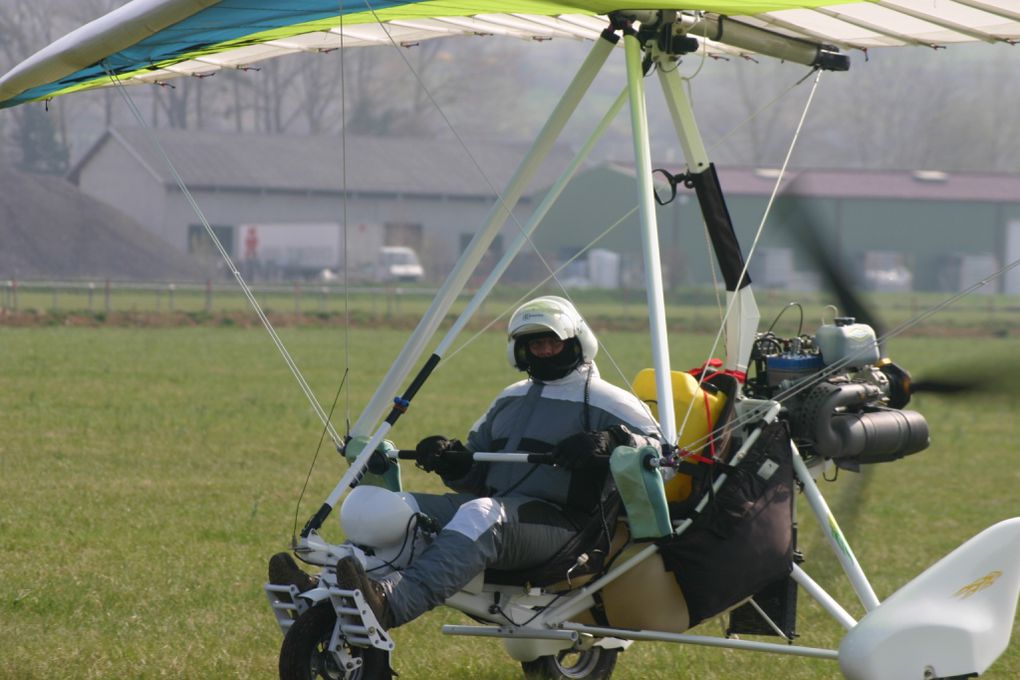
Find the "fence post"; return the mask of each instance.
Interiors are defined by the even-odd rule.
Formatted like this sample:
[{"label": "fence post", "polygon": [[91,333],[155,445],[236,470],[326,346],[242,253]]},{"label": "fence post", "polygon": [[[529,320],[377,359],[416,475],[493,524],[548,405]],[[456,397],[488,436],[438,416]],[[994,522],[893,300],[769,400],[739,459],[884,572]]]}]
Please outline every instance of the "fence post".
[{"label": "fence post", "polygon": [[88,287],[88,309],[90,313],[93,312],[93,305],[95,286],[95,282],[89,282]]},{"label": "fence post", "polygon": [[168,310],[171,312],[175,311],[174,296],[175,284],[171,282],[168,285]]},{"label": "fence post", "polygon": [[211,314],[212,310],[212,286],[211,279],[207,278],[205,292],[205,310],[207,314]]},{"label": "fence post", "polygon": [[293,285],[294,299],[294,311],[295,315],[300,316],[301,312],[300,297],[301,291],[300,282],[295,281]]},{"label": "fence post", "polygon": [[16,279],[12,279],[8,280],[5,290],[5,305],[9,307],[13,311],[17,311]]},{"label": "fence post", "polygon": [[111,312],[111,283],[109,279],[106,279],[104,286],[104,306],[105,312],[108,316]]}]

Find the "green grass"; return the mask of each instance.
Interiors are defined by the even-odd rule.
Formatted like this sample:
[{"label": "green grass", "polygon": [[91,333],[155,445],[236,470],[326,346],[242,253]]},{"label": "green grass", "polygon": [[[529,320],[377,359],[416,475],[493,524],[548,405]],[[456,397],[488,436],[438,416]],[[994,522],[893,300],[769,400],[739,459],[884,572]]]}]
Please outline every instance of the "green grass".
[{"label": "green grass", "polygon": [[[206,326],[183,328],[0,328],[0,678],[273,678],[281,637],[262,593],[266,558],[289,543],[299,493],[318,446],[322,429],[265,333],[257,329]],[[1020,513],[1015,396],[951,401],[928,396],[915,403],[932,424],[931,450],[824,486],[844,529],[882,598],[985,526]],[[436,373],[392,435],[404,447],[433,432],[463,435],[500,387],[517,376],[505,363],[502,335],[487,332]],[[833,678],[839,673],[831,662],[637,642],[621,659],[614,679]],[[520,678],[519,668],[495,641],[445,638],[438,630],[442,622],[465,620],[455,612],[440,609],[395,632],[397,668],[404,678]],[[326,409],[333,403],[346,363],[342,328],[283,328],[280,334]],[[337,401],[335,422],[357,413],[407,334],[402,331],[363,329],[351,331],[349,388]],[[1007,356],[1012,347],[1008,339],[905,339],[895,341],[892,355],[920,376],[950,357]],[[802,508],[801,535],[809,572],[835,591],[856,616],[859,612],[821,543],[816,525]],[[301,524],[311,515],[345,469],[327,443],[322,448],[297,518]],[[600,334],[625,376],[648,364],[648,348],[640,334],[618,331]],[[802,596],[799,643],[835,645],[841,631]],[[674,359],[680,367],[698,364],[711,338],[690,334],[674,339]],[[1015,631],[1012,647],[984,677],[1004,680],[1020,676],[1020,639]],[[415,490],[439,490],[435,479],[405,465],[405,485]],[[620,384],[616,370],[603,359],[602,375]],[[711,621],[694,632],[716,633],[720,624]],[[333,517],[327,535],[339,537]]]}]

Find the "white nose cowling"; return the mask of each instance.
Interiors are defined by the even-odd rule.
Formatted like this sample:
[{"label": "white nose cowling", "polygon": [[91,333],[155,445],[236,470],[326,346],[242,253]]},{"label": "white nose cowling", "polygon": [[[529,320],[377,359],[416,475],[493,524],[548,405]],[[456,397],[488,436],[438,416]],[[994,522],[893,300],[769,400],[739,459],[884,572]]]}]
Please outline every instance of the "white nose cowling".
[{"label": "white nose cowling", "polygon": [[403,542],[416,510],[409,503],[404,494],[391,491],[380,487],[366,485],[356,487],[346,497],[341,507],[340,522],[347,539],[360,547],[381,548]]}]

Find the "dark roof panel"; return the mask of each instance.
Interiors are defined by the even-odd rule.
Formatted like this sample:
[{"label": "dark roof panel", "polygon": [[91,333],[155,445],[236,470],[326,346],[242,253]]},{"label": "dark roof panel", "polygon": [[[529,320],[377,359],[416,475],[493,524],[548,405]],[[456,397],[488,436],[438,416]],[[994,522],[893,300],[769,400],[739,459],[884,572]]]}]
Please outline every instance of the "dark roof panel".
[{"label": "dark roof panel", "polygon": [[[189,188],[264,191],[339,193],[345,182],[349,192],[472,197],[491,197],[503,189],[528,148],[520,143],[466,140],[471,157],[456,140],[353,136],[346,137],[346,168],[341,159],[341,137],[239,134],[165,129],[117,128],[106,134],[72,172],[72,177],[80,173],[98,147],[113,140],[123,144],[167,185],[177,184],[151,135],[160,143]],[[565,146],[556,146],[536,175],[531,190],[550,185],[574,156]]]},{"label": "dark roof panel", "polygon": [[[1020,176],[997,173],[960,173],[933,171],[898,171],[850,169],[794,169],[786,172],[780,191],[792,191],[798,195],[825,198],[967,201],[980,202],[1009,202],[1020,203]],[[773,168],[719,167],[718,172],[723,190],[727,195],[769,196],[773,191],[779,171]],[[617,170],[633,175],[633,164],[612,164]],[[684,168],[669,164],[655,164],[679,173]]]}]

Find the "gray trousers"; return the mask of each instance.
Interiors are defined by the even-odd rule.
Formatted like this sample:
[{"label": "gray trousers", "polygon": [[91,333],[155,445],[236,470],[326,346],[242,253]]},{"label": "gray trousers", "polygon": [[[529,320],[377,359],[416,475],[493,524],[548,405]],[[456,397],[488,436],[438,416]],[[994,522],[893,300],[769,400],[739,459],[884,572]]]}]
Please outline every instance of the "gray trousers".
[{"label": "gray trousers", "polygon": [[421,512],[431,516],[443,527],[424,551],[404,570],[387,576],[382,580],[395,625],[406,623],[444,602],[488,567],[509,570],[536,567],[552,557],[579,530],[556,506],[541,500],[524,496],[494,498],[452,493],[443,495],[413,494]]}]

